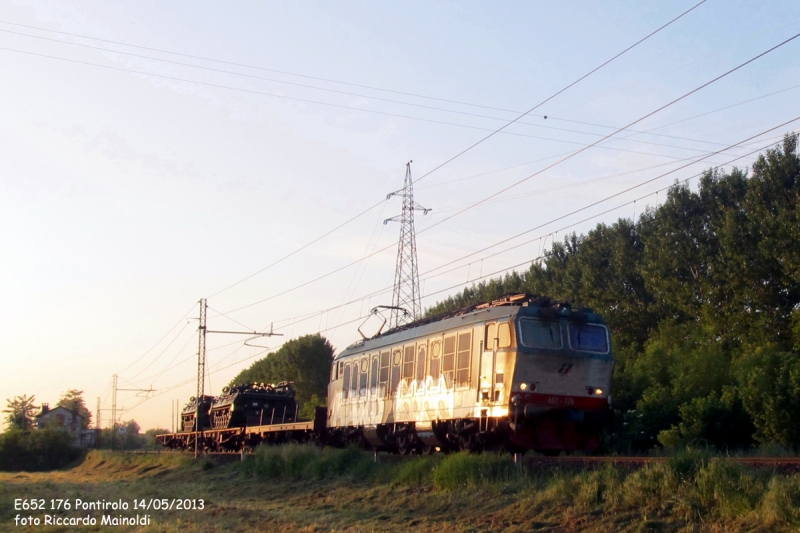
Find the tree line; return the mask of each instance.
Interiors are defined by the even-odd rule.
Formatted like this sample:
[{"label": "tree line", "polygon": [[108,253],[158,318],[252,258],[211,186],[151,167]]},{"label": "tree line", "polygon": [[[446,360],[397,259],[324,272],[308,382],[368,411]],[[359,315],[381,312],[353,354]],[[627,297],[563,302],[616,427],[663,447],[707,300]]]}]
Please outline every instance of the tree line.
[{"label": "tree line", "polygon": [[[73,436],[66,427],[53,420],[46,424],[36,423],[36,415],[42,407],[35,405],[35,396],[21,395],[6,400],[7,406],[3,411],[6,428],[0,435],[0,471],[35,470],[46,470],[63,467],[81,456],[81,450],[74,445]],[[113,447],[118,450],[161,449],[155,437],[159,434],[169,432],[163,429],[152,429],[142,433],[139,424],[134,420],[118,423],[115,428],[104,428],[95,434],[94,447],[106,449]],[[83,398],[83,391],[71,388],[62,395],[55,407],[63,407],[81,416],[80,430],[86,430],[91,424],[91,415]]]},{"label": "tree line", "polygon": [[613,405],[617,416],[607,438],[608,447],[619,452],[642,451],[658,445],[672,447],[698,442],[724,449],[773,444],[797,449],[800,443],[800,341],[800,164],[796,135],[787,135],[781,145],[760,155],[749,172],[709,170],[703,175],[695,192],[686,183],[672,186],[663,205],[646,210],[637,220],[621,219],[611,225],[599,224],[585,235],[572,234],[553,244],[546,257],[526,270],[476,284],[426,310],[428,316],[517,292],[544,295],[594,309],[606,319],[611,330],[616,363],[613,384]]}]

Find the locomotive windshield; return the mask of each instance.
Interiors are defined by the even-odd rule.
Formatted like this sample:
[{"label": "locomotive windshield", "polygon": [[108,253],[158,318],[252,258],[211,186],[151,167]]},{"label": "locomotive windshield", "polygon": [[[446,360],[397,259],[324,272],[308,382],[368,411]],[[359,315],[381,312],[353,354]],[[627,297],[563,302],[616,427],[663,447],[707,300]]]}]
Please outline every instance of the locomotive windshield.
[{"label": "locomotive windshield", "polygon": [[527,347],[532,347],[558,349],[562,348],[561,329],[559,323],[526,318],[520,319],[520,335],[522,344]]},{"label": "locomotive windshield", "polygon": [[600,353],[608,353],[608,340],[607,331],[605,327],[598,325],[575,323],[569,323],[569,335],[570,345],[573,350]]}]

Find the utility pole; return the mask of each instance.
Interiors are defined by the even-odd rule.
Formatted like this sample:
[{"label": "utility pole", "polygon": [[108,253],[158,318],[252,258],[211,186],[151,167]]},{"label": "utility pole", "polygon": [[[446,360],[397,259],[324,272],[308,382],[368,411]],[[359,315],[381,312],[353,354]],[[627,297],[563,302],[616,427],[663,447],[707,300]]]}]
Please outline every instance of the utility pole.
[{"label": "utility pole", "polygon": [[394,288],[389,325],[391,329],[416,320],[421,317],[421,299],[417,261],[414,221],[414,211],[423,211],[423,215],[428,213],[431,209],[425,208],[413,201],[413,181],[411,175],[410,164],[414,161],[408,161],[406,168],[406,173],[403,188],[387,195],[387,199],[397,195],[402,196],[402,210],[401,215],[384,220],[384,225],[390,221],[400,221],[401,227],[397,256]]},{"label": "utility pole", "polygon": [[115,450],[116,437],[117,409],[117,374],[114,374],[112,378],[112,412],[111,435],[111,447],[112,451]]},{"label": "utility pole", "polygon": [[[132,388],[118,388],[118,375],[114,374],[112,377],[112,423],[111,425],[112,435],[111,439],[112,443],[111,449],[115,450],[117,427],[117,392],[120,391],[153,392],[152,385],[150,389]],[[98,414],[99,412],[99,397],[98,399]]]},{"label": "utility pole", "polygon": [[205,370],[206,354],[206,338],[207,328],[206,324],[207,314],[207,300],[203,297],[199,302],[200,307],[199,316],[198,339],[198,359],[197,382],[197,391],[195,399],[195,451],[194,455],[197,459],[199,451],[199,441],[202,434],[202,428],[199,423],[199,406],[204,393]]},{"label": "utility pole", "polygon": [[198,345],[197,394],[195,398],[195,459],[199,454],[199,442],[202,435],[202,428],[199,423],[199,405],[204,393],[205,369],[206,365],[206,333],[234,334],[251,335],[255,337],[283,336],[282,335],[271,331],[267,333],[232,331],[213,331],[207,329],[207,300],[203,297],[199,302],[200,307]]}]

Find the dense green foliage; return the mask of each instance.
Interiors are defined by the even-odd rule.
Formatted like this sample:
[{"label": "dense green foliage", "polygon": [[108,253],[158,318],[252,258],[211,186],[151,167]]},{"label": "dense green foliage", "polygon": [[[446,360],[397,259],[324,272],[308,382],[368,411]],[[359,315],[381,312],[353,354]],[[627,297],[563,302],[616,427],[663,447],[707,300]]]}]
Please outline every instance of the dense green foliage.
[{"label": "dense green foliage", "polygon": [[34,404],[34,396],[21,395],[23,396],[17,396],[12,399],[7,399],[7,408],[2,413],[6,413],[5,420],[8,427],[17,429],[23,431],[27,431],[33,427],[34,416],[37,408]]},{"label": "dense green foliage", "polygon": [[556,242],[545,260],[523,272],[475,285],[429,308],[429,315],[518,292],[544,295],[592,308],[606,318],[612,332],[615,352],[614,407],[618,414],[608,445],[619,451],[642,450],[658,444],[673,446],[699,441],[721,448],[745,447],[757,442],[800,448],[800,430],[795,422],[800,414],[800,162],[795,135],[785,137],[783,145],[760,156],[750,173],[707,171],[695,193],[686,184],[675,184],[663,205],[645,212],[638,220],[621,219],[612,225],[600,224],[586,235],[570,235],[561,243]]},{"label": "dense green foliage", "polygon": [[12,428],[0,435],[0,471],[26,471],[49,470],[62,467],[76,460],[81,454],[80,450],[72,446],[71,437],[68,432],[50,429],[26,432],[16,428]]},{"label": "dense green foliage", "polygon": [[86,406],[83,396],[83,390],[71,389],[64,393],[58,402],[57,405],[76,412],[82,417],[81,427],[84,429],[88,428],[91,424],[92,414]]},{"label": "dense green foliage", "polygon": [[260,383],[277,383],[281,381],[293,381],[296,392],[295,398],[301,404],[300,415],[305,418],[312,418],[314,406],[325,405],[331,365],[334,349],[327,339],[319,335],[307,335],[286,342],[278,351],[269,354],[241,372],[231,380],[230,385],[255,382]]},{"label": "dense green foliage", "polygon": [[[126,422],[118,423],[116,432],[112,432],[112,428],[105,428],[101,430],[100,441],[96,447],[104,449],[126,450],[126,451],[146,449],[147,450],[159,450],[163,447],[157,442],[155,437],[159,434],[170,433],[168,429],[151,429],[141,434],[141,429],[138,423],[134,419]],[[122,427],[123,431],[119,432]]]}]

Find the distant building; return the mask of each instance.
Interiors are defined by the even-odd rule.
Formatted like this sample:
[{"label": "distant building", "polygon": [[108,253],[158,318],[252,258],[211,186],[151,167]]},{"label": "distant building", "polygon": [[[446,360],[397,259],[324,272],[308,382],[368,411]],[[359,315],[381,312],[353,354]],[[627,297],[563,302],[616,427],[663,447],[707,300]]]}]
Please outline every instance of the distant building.
[{"label": "distant building", "polygon": [[88,448],[94,446],[96,430],[83,428],[83,416],[79,414],[76,410],[71,410],[61,406],[50,409],[48,404],[43,403],[39,414],[34,417],[34,427],[38,430],[46,428],[52,428],[64,430],[69,433],[72,438],[72,444],[77,447]]}]

